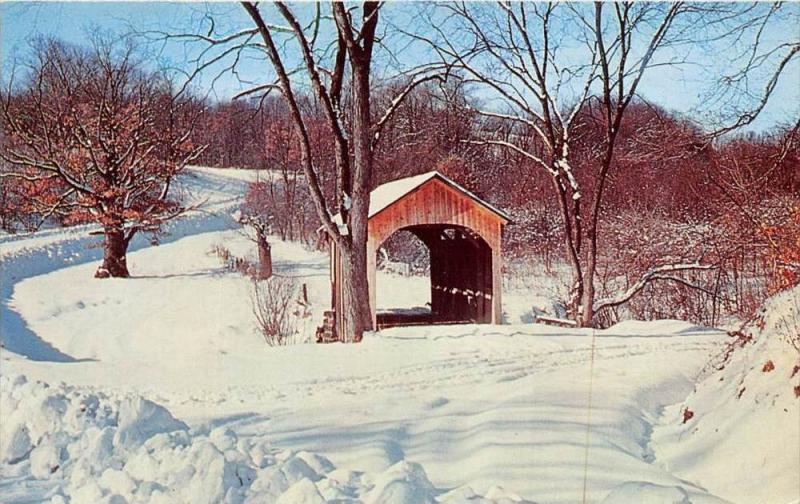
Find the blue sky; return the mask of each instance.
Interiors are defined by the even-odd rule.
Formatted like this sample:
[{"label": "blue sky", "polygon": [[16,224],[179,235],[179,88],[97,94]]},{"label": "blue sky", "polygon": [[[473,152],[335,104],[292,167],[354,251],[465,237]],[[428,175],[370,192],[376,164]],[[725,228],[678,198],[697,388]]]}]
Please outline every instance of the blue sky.
[{"label": "blue sky", "polygon": [[[137,30],[155,29],[173,32],[184,30],[195,31],[203,24],[203,15],[211,10],[219,22],[217,28],[224,31],[250,27],[247,16],[237,3],[153,3],[149,2],[117,3],[101,3],[57,2],[41,3],[13,2],[0,4],[0,38],[4,72],[15,59],[24,58],[31,38],[39,36],[54,36],[73,43],[86,43],[89,32],[98,29],[112,33],[125,33],[133,28]],[[703,107],[706,94],[711,90],[712,80],[710,76],[720,71],[726,63],[719,53],[720,48],[712,46],[693,50],[693,65],[679,68],[664,67],[651,69],[642,84],[641,91],[645,97],[669,109],[684,113],[691,113]],[[800,65],[796,60],[786,74],[767,108],[751,129],[765,129],[776,123],[788,121],[797,116],[800,99]],[[218,98],[226,98],[247,87],[230,74],[223,75],[212,85],[213,75],[208,72],[195,82],[195,88]],[[182,66],[196,53],[198,47],[173,44],[164,49],[154,46],[152,61]],[[263,61],[249,60],[240,65],[242,79],[263,83],[271,74],[271,68]],[[386,14],[386,20],[403,23],[407,17],[404,4],[394,4]],[[772,33],[783,35],[788,31],[800,39],[800,27],[779,25],[772,28]],[[408,61],[421,58],[423,53],[411,47],[404,54]],[[300,13],[312,11],[312,4],[305,4],[297,8]]]}]

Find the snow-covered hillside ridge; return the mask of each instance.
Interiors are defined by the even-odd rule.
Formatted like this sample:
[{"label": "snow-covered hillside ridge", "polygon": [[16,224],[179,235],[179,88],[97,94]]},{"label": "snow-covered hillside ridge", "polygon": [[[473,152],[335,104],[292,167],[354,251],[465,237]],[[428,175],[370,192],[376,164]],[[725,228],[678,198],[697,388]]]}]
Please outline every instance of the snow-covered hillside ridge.
[{"label": "snow-covered hillside ridge", "polygon": [[[92,233],[100,230],[97,225],[89,224],[63,228],[54,228],[27,234],[0,235],[0,334],[4,348],[34,360],[70,361],[69,356],[63,354],[27,330],[25,323],[14,310],[9,309],[9,300],[16,284],[23,279],[45,274],[69,266],[99,261],[103,258],[102,237]],[[236,226],[230,215],[240,204],[248,182],[263,176],[262,172],[251,170],[224,170],[202,167],[192,167],[177,179],[175,191],[179,193],[186,205],[195,209],[180,218],[167,224],[159,238],[159,243],[166,244],[199,233],[229,229]],[[131,252],[152,246],[149,235],[138,234],[128,247]]]},{"label": "snow-covered hillside ridge", "polygon": [[[64,228],[53,228],[30,233],[0,235],[0,272],[3,286],[7,287],[17,279],[46,273],[67,265],[102,259],[102,237],[91,233],[100,229],[95,223]],[[225,170],[203,167],[193,167],[177,180],[176,189],[186,205],[195,209],[180,218],[169,223],[158,241],[165,243],[200,232],[228,229],[235,225],[230,215],[241,203],[241,196],[246,189],[246,184],[264,174],[254,170]],[[129,251],[133,251],[152,245],[147,234],[138,234],[130,244]]]},{"label": "snow-covered hillside ridge", "polygon": [[5,479],[31,482],[26,486],[6,487],[6,498],[15,498],[14,492],[23,491],[27,497],[53,503],[194,503],[244,503],[313,504],[327,502],[410,504],[442,502],[525,502],[520,498],[495,486],[483,498],[467,487],[445,492],[434,488],[422,467],[402,460],[380,473],[370,474],[338,469],[325,457],[313,453],[274,449],[265,437],[240,438],[224,426],[205,432],[191,430],[161,406],[137,396],[113,396],[64,385],[52,386],[39,382],[28,381],[24,375],[4,376],[0,378],[0,411],[4,412],[0,438],[0,456]]},{"label": "snow-covered hillside ridge", "polygon": [[781,293],[768,300],[755,319],[734,335],[735,339],[684,403],[673,406],[665,414],[666,425],[655,431],[654,444],[658,460],[671,472],[687,477],[718,495],[740,503],[746,495],[746,502],[783,504],[800,501],[800,347],[800,287]]}]

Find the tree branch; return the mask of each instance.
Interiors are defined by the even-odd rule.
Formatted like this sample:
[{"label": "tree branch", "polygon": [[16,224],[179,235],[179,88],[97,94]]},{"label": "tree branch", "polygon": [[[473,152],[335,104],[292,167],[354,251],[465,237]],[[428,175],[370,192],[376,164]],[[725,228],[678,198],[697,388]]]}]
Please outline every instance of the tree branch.
[{"label": "tree branch", "polygon": [[667,274],[683,271],[712,270],[719,266],[697,262],[685,264],[671,264],[659,266],[652,268],[645,273],[625,291],[613,297],[598,300],[594,302],[593,309],[595,313],[603,309],[618,306],[627,302],[647,285],[651,282],[657,280],[678,281],[690,287],[697,288],[701,290],[705,290],[686,281]]}]

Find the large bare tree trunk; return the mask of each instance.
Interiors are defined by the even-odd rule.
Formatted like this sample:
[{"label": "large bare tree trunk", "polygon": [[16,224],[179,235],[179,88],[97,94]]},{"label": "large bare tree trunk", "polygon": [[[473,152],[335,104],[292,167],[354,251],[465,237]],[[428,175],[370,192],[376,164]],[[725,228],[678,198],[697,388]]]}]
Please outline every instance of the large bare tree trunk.
[{"label": "large bare tree trunk", "polygon": [[[292,31],[300,48],[307,75],[333,137],[336,173],[335,200],[343,226],[333,222],[313,160],[313,154],[305,117],[300,110],[287,70],[267,24],[254,2],[243,2],[243,6],[255,23],[277,76],[276,85],[281,91],[288,106],[300,140],[301,164],[319,219],[341,255],[341,298],[338,303],[343,327],[338,327],[339,337],[346,341],[361,341],[364,332],[372,329],[367,268],[367,229],[374,146],[380,136],[380,130],[414,86],[433,78],[417,76],[396,96],[377,123],[372,122],[370,106],[370,69],[380,6],[379,2],[365,2],[361,5],[362,15],[361,27],[354,23],[353,9],[346,8],[342,3],[332,2],[331,6],[338,33],[338,45],[329,85],[323,83],[323,74],[314,54],[313,41],[316,37],[309,39],[289,7],[281,2],[274,3]],[[352,129],[349,135],[342,120],[345,112],[351,111],[349,106],[342,110],[341,95],[346,63],[350,61],[352,86]]]},{"label": "large bare tree trunk", "polygon": [[372,130],[370,106],[370,66],[371,54],[369,50],[363,50],[351,56],[353,95],[353,164],[352,205],[349,216],[350,224],[349,249],[346,253],[345,261],[343,305],[345,309],[344,317],[352,335],[353,341],[357,342],[362,340],[364,331],[372,330],[372,320],[369,297],[367,262],[368,218],[370,199],[369,189],[372,170]]},{"label": "large bare tree trunk", "polygon": [[595,294],[594,279],[596,271],[596,253],[590,252],[588,262],[584,276],[583,282],[583,289],[580,316],[578,322],[581,327],[592,327],[594,323],[594,319],[595,313],[594,308]]},{"label": "large bare tree trunk", "polygon": [[372,329],[372,321],[369,300],[369,294],[366,253],[366,248],[351,245],[342,250],[342,264],[344,268],[342,279],[342,317],[345,328],[345,332],[339,335],[345,341],[358,342],[362,340],[364,332]]},{"label": "large bare tree trunk", "polygon": [[95,278],[106,278],[111,277],[126,278],[130,276],[127,267],[126,256],[128,244],[124,231],[120,227],[108,226],[104,229],[104,259],[102,264],[95,273]]}]

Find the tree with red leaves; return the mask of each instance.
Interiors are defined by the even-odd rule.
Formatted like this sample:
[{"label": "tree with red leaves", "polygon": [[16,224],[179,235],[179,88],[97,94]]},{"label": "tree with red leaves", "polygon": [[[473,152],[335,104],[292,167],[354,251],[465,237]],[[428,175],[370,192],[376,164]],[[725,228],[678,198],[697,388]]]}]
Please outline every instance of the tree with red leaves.
[{"label": "tree with red leaves", "polygon": [[104,238],[104,260],[97,272],[98,277],[128,277],[126,253],[132,238],[139,232],[159,233],[164,223],[185,212],[187,208],[171,195],[172,182],[185,166],[202,151],[190,141],[192,126],[202,109],[197,101],[185,96],[176,97],[168,80],[161,74],[144,72],[132,46],[110,42],[97,38],[90,49],[72,46],[53,40],[37,41],[33,47],[33,56],[21,86],[14,86],[13,77],[0,98],[5,139],[0,155],[6,166],[0,174],[4,182],[17,184],[24,189],[28,204],[40,217],[40,224],[58,216],[66,222],[91,220],[101,225]]}]

